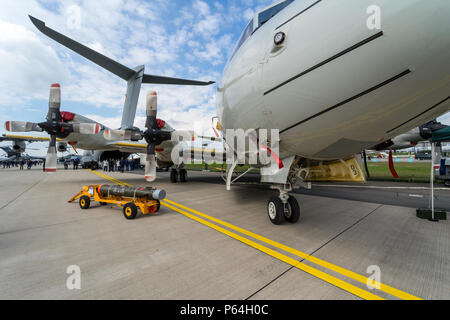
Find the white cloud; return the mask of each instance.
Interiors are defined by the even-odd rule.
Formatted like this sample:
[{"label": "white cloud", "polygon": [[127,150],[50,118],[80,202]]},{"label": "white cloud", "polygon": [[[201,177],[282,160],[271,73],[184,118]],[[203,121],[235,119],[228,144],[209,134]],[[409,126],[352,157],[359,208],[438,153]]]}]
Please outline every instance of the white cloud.
[{"label": "white cloud", "polygon": [[19,106],[26,101],[34,98],[43,99],[47,99],[49,84],[56,82],[66,82],[69,78],[69,73],[67,68],[62,62],[54,50],[50,46],[43,44],[41,40],[32,32],[21,26],[0,21],[0,64],[1,68],[0,77],[0,106]]}]

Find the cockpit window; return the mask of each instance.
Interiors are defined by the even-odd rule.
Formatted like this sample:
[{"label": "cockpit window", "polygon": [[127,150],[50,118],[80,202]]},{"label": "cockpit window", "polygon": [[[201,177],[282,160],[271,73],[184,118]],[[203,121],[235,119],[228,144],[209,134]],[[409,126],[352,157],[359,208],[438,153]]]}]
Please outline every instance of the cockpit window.
[{"label": "cockpit window", "polygon": [[295,0],[286,0],[259,13],[258,18],[258,28],[268,21]]},{"label": "cockpit window", "polygon": [[252,19],[247,26],[241,36],[231,56],[230,60],[232,59],[238,50],[247,39],[252,35],[253,31],[253,19]]}]

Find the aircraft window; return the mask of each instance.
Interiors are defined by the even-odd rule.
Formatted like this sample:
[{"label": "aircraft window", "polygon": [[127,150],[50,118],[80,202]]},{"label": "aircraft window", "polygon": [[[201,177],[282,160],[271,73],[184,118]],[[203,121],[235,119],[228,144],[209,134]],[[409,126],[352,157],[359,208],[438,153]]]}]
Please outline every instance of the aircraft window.
[{"label": "aircraft window", "polygon": [[237,51],[248,38],[252,35],[253,29],[253,18],[249,23],[245,29],[238,42],[235,49],[234,50],[232,55],[231,58],[231,60]]},{"label": "aircraft window", "polygon": [[295,0],[287,0],[285,1],[280,3],[272,7],[271,7],[264,11],[259,14],[258,19],[258,23],[259,23],[258,27],[262,26],[265,23],[294,1]]}]

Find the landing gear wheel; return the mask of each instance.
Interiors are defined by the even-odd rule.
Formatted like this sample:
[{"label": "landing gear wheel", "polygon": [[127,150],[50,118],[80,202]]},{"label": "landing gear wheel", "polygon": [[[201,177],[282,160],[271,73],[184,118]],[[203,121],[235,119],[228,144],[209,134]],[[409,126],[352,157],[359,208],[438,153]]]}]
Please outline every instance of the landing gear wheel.
[{"label": "landing gear wheel", "polygon": [[187,181],[187,170],[183,169],[182,168],[179,172],[180,182],[182,183],[186,183]]},{"label": "landing gear wheel", "polygon": [[82,196],[80,199],[80,200],[79,204],[81,209],[86,210],[90,208],[90,198],[87,196]]},{"label": "landing gear wheel", "polygon": [[137,214],[137,208],[135,204],[133,203],[129,203],[125,205],[123,209],[123,213],[126,219],[128,220],[132,220],[136,218]]},{"label": "landing gear wheel", "polygon": [[286,221],[292,224],[294,224],[298,222],[300,218],[300,207],[296,198],[291,196],[289,198],[285,208],[285,213],[284,211]]},{"label": "landing gear wheel", "polygon": [[269,218],[272,223],[276,225],[281,225],[283,222],[285,218],[284,207],[284,205],[281,199],[277,197],[274,197],[269,200],[267,208]]},{"label": "landing gear wheel", "polygon": [[171,169],[170,174],[170,182],[173,183],[177,183],[178,181],[178,171],[175,169]]}]

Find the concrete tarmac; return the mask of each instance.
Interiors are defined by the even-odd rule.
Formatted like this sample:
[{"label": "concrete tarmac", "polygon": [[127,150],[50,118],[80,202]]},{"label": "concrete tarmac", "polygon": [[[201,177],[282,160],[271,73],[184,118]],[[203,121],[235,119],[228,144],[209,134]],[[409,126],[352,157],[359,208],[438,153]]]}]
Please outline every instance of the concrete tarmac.
[{"label": "concrete tarmac", "polygon": [[[272,225],[267,217],[266,204],[273,191],[246,185],[235,185],[231,192],[226,192],[224,185],[213,173],[189,173],[191,179],[185,184],[170,184],[167,173],[159,173],[159,178],[154,185],[167,191],[168,199],[198,212],[241,228],[240,232],[216,223],[208,225],[188,217],[164,205],[157,216],[141,216],[131,222],[124,219],[121,209],[94,204],[91,209],[82,212],[77,203],[66,203],[85,185],[114,183],[87,170],[73,171],[59,170],[55,175],[45,175],[39,170],[20,172],[15,168],[0,171],[0,299],[323,299],[360,299],[369,293],[385,299],[396,299],[413,296],[425,299],[450,299],[450,226],[448,221],[434,223],[416,218],[412,208],[334,198],[295,194],[301,205],[302,217],[299,224]],[[370,290],[353,273],[367,278],[371,276],[367,269],[375,265],[381,272],[381,283],[397,290]],[[73,264],[81,268],[81,290],[67,290],[67,268]],[[111,177],[132,185],[146,185],[142,175],[111,173]],[[276,242],[269,244],[250,236],[247,230]],[[300,251],[307,259],[296,254],[293,249]]]}]

